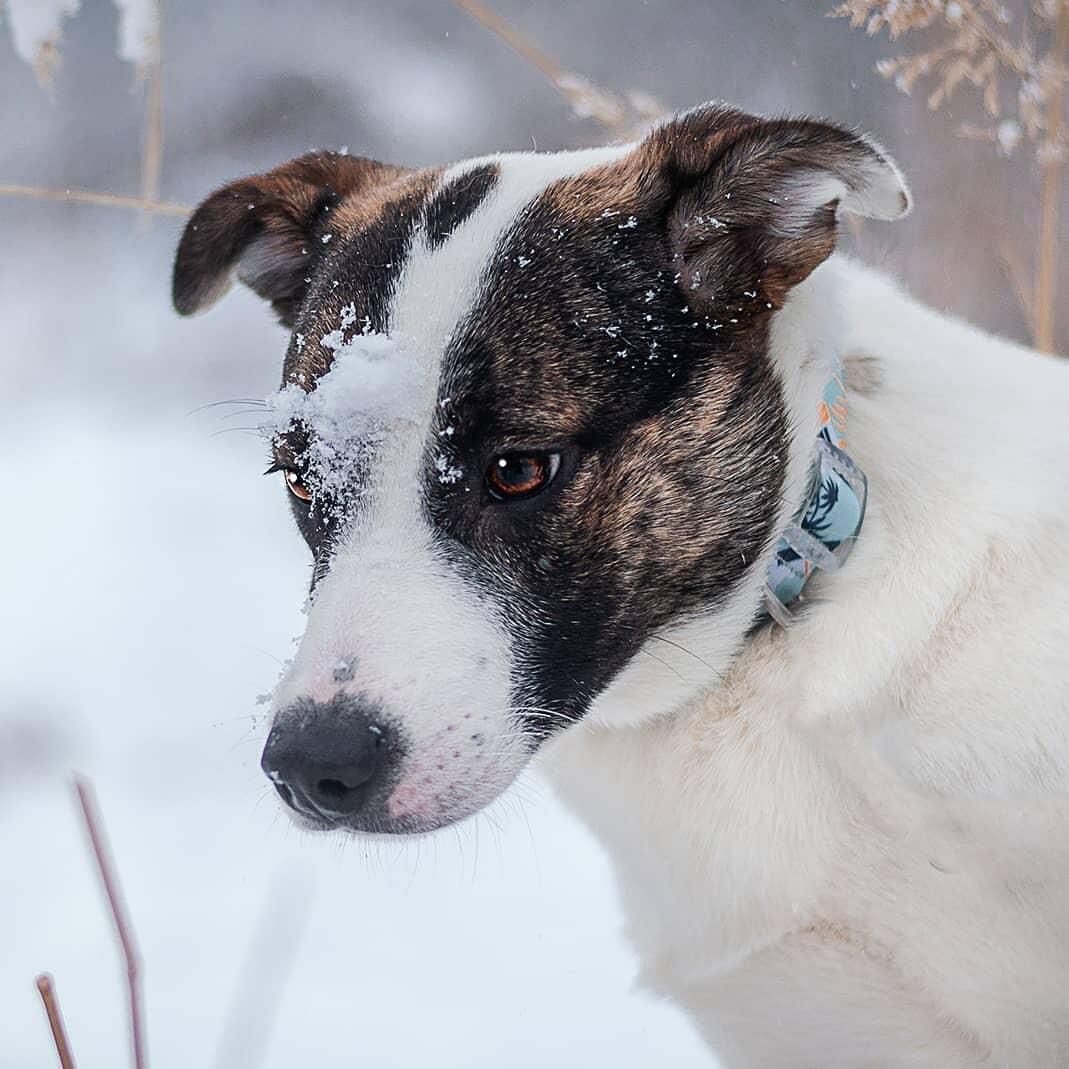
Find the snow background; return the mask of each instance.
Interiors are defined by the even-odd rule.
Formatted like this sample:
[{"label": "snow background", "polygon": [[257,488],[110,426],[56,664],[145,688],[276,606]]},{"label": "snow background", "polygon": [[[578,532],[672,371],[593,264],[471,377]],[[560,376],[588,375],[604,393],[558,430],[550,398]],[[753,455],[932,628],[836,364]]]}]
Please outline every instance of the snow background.
[{"label": "snow background", "polygon": [[[0,572],[0,1069],[49,1069],[56,1064],[32,978],[53,972],[80,1066],[125,1064],[124,972],[69,788],[72,769],[93,779],[144,957],[150,1059],[154,1066],[584,1066],[714,1065],[676,1012],[631,989],[635,968],[602,852],[533,776],[495,810],[459,829],[394,848],[299,835],[282,816],[257,763],[263,732],[255,696],[270,689],[301,628],[308,564],[278,478],[260,478],[266,455],[249,418],[202,405],[234,397],[264,397],[277,387],[284,337],[255,297],[238,290],[202,319],[178,320],[169,309],[169,265],[182,220],[101,208],[0,198],[0,370],[2,377]],[[576,119],[536,74],[444,0],[320,0],[307,4],[164,0],[165,199],[193,203],[222,182],[316,147],[339,147],[415,166],[510,148],[580,146],[598,141],[597,126]],[[567,67],[618,89],[646,89],[673,108],[720,96],[759,111],[804,110],[872,128],[909,169],[920,208],[907,223],[861,235],[866,257],[907,270],[916,289],[990,327],[1021,335],[1014,301],[986,248],[1023,186],[1009,164],[992,164],[989,149],[952,140],[954,116],[933,120],[870,73],[882,46],[823,18],[826,0],[584,0],[495,0],[495,6]],[[64,27],[54,87],[45,93],[20,55],[40,33],[41,20],[8,25],[0,2],[0,182],[136,192],[143,106],[130,62],[137,57],[136,3],[88,0]],[[75,0],[39,0],[41,18],[76,8]]]}]

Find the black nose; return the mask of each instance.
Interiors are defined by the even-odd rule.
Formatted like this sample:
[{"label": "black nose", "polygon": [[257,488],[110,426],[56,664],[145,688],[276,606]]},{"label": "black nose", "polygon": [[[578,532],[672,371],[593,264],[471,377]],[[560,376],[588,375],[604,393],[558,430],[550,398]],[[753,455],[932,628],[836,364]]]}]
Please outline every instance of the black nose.
[{"label": "black nose", "polygon": [[279,714],[266,742],[260,765],[286,804],[301,814],[332,824],[345,824],[360,810],[373,792],[385,763],[389,740],[386,728],[375,720],[374,712],[342,694],[327,704],[303,699]]}]

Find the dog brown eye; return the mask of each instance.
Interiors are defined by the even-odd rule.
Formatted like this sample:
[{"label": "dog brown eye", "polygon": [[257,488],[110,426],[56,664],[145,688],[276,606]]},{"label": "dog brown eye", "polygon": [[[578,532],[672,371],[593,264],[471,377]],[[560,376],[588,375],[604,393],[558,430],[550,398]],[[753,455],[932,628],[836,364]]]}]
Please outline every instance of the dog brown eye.
[{"label": "dog brown eye", "polygon": [[560,455],[555,453],[545,454],[504,454],[493,458],[487,472],[487,484],[491,495],[500,500],[513,499],[530,496],[545,488],[556,474],[560,463]]},{"label": "dog brown eye", "polygon": [[303,482],[299,473],[292,470],[286,470],[284,473],[286,484],[292,494],[299,499],[303,501],[310,501],[312,496],[311,492]]}]

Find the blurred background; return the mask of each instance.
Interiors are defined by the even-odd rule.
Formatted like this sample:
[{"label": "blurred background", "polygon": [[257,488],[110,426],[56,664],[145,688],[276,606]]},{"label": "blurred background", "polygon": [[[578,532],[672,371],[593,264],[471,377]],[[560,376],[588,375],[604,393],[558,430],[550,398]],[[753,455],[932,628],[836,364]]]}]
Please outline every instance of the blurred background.
[{"label": "blurred background", "polygon": [[[122,1065],[127,1047],[123,966],[69,784],[74,769],[93,781],[141,949],[153,1066],[373,1066],[714,1065],[674,1011],[631,989],[635,973],[605,859],[534,775],[490,814],[431,839],[389,848],[299,836],[280,815],[258,768],[262,706],[299,632],[308,565],[277,479],[260,478],[266,452],[249,415],[214,402],[265,395],[276,387],[285,338],[255,297],[237,291],[204,318],[180,321],[169,308],[169,265],[186,209],[218,184],[320,146],[417,166],[500,150],[583,146],[627,135],[658,112],[721,97],[754,111],[815,113],[874,132],[909,173],[918,209],[901,225],[852,227],[846,237],[853,252],[900,275],[916,295],[1014,339],[1064,346],[1069,316],[1049,263],[1065,208],[1054,109],[1064,88],[1058,0],[1006,5],[993,24],[1032,49],[988,61],[970,3],[849,3],[855,28],[825,0],[474,0],[227,0],[8,0],[0,5],[0,317],[5,504],[0,547],[0,1067],[27,1069],[57,1064],[32,978],[52,971],[80,1065]],[[959,47],[915,70],[894,59],[957,42]]]}]

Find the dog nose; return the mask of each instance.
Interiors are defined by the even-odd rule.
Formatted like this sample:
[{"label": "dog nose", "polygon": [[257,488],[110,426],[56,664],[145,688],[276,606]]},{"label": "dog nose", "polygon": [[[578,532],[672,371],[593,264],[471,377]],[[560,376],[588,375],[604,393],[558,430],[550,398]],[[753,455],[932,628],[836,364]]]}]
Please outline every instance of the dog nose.
[{"label": "dog nose", "polygon": [[280,714],[270,732],[262,755],[261,766],[285,803],[299,813],[335,825],[345,824],[360,810],[373,792],[388,749],[387,729],[374,719],[373,712],[350,700],[336,699],[328,704],[302,700]]}]

